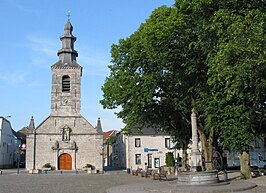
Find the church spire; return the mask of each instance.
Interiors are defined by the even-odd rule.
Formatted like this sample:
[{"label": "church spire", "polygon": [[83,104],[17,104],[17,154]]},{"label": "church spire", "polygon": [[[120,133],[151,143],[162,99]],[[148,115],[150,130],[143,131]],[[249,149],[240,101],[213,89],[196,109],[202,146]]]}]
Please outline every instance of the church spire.
[{"label": "church spire", "polygon": [[96,129],[98,133],[102,133],[102,129],[100,117],[99,119],[98,117]]},{"label": "church spire", "polygon": [[30,120],[30,122],[28,128],[31,132],[32,131],[36,128],[35,127],[33,115]]},{"label": "church spire", "polygon": [[[62,42],[62,48],[58,51],[57,55],[59,56],[59,59],[63,65],[68,65],[72,66],[73,61],[76,61],[76,57],[78,57],[78,53],[77,52],[74,48],[74,42],[76,41],[76,37],[72,35],[73,27],[71,24],[70,19],[70,13],[68,13],[68,20],[64,27],[64,33],[60,38],[60,39]],[[76,64],[76,62],[73,63]]]}]

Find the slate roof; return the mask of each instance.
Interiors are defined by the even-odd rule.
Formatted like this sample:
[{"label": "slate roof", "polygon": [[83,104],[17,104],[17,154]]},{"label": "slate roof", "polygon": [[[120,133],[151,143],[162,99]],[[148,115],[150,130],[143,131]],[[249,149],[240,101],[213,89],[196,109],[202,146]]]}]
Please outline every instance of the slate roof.
[{"label": "slate roof", "polygon": [[131,131],[130,135],[168,135],[167,133],[162,131],[162,129],[158,128],[145,127],[141,129],[136,127],[134,128],[132,128]]},{"label": "slate roof", "polygon": [[78,67],[82,68],[76,61],[72,61],[67,63],[63,63],[60,59],[59,61],[52,65],[52,67],[58,67],[62,68],[73,67]]}]

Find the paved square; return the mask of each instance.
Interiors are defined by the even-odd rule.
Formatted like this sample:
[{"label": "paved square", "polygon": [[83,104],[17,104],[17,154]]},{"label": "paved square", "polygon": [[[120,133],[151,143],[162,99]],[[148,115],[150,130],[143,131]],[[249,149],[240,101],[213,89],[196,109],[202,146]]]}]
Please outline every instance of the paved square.
[{"label": "paved square", "polygon": [[0,177],[0,193],[51,193],[103,193],[109,188],[118,185],[149,182],[153,181],[151,179],[147,179],[130,175],[125,172],[119,171],[118,172],[114,171],[103,174],[88,174],[84,172],[80,172],[77,174],[74,172],[63,172],[62,176],[59,172],[51,172],[47,174],[29,174],[25,171],[21,171],[19,175],[16,174],[16,170],[5,170]]}]

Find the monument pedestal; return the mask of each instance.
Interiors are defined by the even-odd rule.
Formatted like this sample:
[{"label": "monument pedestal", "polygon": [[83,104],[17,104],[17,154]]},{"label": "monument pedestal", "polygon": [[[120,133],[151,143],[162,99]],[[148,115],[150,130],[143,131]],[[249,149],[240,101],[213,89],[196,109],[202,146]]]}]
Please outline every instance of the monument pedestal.
[{"label": "monument pedestal", "polygon": [[178,175],[177,185],[178,184],[183,185],[202,185],[211,184],[215,184],[219,182],[218,174],[217,171],[207,171],[203,172],[183,172]]},{"label": "monument pedestal", "polygon": [[191,156],[190,154],[191,160],[191,171],[193,172],[202,171],[202,162],[201,153],[198,151],[194,151],[196,152],[191,152]]},{"label": "monument pedestal", "polygon": [[39,169],[30,169],[29,172],[31,174],[41,174],[41,170]]}]

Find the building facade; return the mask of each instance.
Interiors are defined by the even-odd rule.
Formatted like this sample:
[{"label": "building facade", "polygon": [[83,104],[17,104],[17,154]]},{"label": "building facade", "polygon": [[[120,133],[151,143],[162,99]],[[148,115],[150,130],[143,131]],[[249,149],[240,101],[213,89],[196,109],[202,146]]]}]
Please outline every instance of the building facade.
[{"label": "building facade", "polygon": [[121,132],[117,134],[117,142],[114,149],[114,155],[117,156],[117,161],[116,163],[118,167],[125,168],[129,168],[132,170],[139,168],[143,169],[147,167],[149,168],[156,169],[167,164],[165,163],[166,159],[166,153],[173,152],[175,157],[176,157],[178,153],[182,153],[180,150],[176,151],[172,148],[173,144],[170,136],[160,131],[159,132],[151,128],[144,128],[141,132],[137,131],[133,131],[131,134],[125,135]]},{"label": "building facade", "polygon": [[104,149],[103,154],[104,162],[104,166],[114,166],[114,162],[113,149],[113,144],[115,143],[116,139],[116,135],[117,131],[116,130],[113,130],[109,131],[103,132],[103,141]]},{"label": "building facade", "polygon": [[102,143],[103,145],[102,129],[99,124],[100,120],[98,120],[97,126],[93,127],[80,113],[81,104],[80,100],[81,96],[81,88],[82,67],[77,63],[76,58],[78,54],[74,47],[74,43],[77,39],[72,35],[73,27],[68,19],[64,27],[64,34],[59,38],[62,42],[62,47],[57,53],[59,60],[51,67],[52,73],[51,109],[51,113],[32,133],[27,136],[27,150],[26,165],[27,169],[37,169],[42,168],[43,165],[50,163],[53,168],[57,170],[77,170],[81,169],[87,164],[93,165],[96,171],[100,172],[103,170],[102,153]]},{"label": "building facade", "polygon": [[18,148],[20,144],[20,140],[14,135],[15,131],[13,130],[11,126],[10,121],[3,117],[0,117],[0,168],[11,168],[15,166],[16,165],[17,157],[19,156],[17,153]]}]

